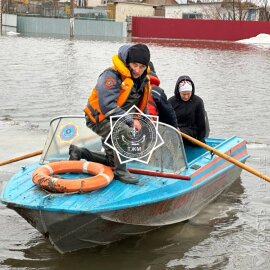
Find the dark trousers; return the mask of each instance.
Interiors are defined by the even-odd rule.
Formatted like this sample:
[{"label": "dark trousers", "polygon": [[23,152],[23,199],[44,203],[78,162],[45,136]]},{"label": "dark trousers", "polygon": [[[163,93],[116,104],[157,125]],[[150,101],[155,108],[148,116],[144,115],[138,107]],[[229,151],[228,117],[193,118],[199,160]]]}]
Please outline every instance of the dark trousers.
[{"label": "dark trousers", "polygon": [[[118,167],[120,164],[120,162],[115,151],[105,143],[106,138],[107,138],[111,131],[111,125],[110,121],[106,119],[101,122],[97,124],[93,123],[86,115],[86,123],[87,127],[94,131],[97,135],[98,134],[101,138],[102,145],[105,151],[108,162],[109,165],[112,166]],[[126,125],[124,124],[119,131],[121,135],[126,135],[129,131],[130,128]],[[113,145],[112,144],[111,140],[106,141],[111,145]]]}]

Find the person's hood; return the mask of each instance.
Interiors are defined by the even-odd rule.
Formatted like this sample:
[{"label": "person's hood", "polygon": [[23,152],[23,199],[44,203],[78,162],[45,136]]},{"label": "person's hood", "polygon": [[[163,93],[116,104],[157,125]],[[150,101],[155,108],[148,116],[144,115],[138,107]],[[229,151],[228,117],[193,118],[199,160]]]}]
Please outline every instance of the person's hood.
[{"label": "person's hood", "polygon": [[180,82],[186,80],[191,82],[192,88],[192,92],[191,99],[194,96],[195,92],[195,86],[193,82],[190,77],[186,75],[183,75],[179,77],[176,83],[175,87],[174,94],[176,98],[181,100],[180,94],[179,91],[179,86]]},{"label": "person's hood", "polygon": [[129,49],[132,45],[128,44],[124,44],[126,45],[123,45],[119,48],[118,53],[118,57],[123,61],[126,66],[127,64],[128,51]]}]

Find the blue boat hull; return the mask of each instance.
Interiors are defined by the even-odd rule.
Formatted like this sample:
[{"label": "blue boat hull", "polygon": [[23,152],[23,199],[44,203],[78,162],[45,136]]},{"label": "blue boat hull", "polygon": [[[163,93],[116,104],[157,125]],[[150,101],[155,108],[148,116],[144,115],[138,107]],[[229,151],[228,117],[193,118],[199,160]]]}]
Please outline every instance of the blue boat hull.
[{"label": "blue boat hull", "polygon": [[101,245],[106,245],[113,242],[118,241],[133,235],[142,234],[162,226],[176,223],[190,219],[196,215],[207,205],[215,199],[235,181],[240,175],[241,171],[238,167],[232,166],[225,173],[214,178],[199,189],[194,189],[193,191],[178,197],[151,204],[115,211],[93,214],[87,214],[56,212],[28,209],[19,207],[8,203],[8,207],[13,209],[19,214],[48,239],[49,239],[54,248],[61,253],[65,253]]},{"label": "blue boat hull", "polygon": [[132,235],[143,234],[156,228],[152,226],[148,226],[134,225],[114,222],[104,219],[98,214],[75,214],[56,212],[41,211],[17,207],[13,208],[10,204],[8,207],[15,210],[20,215],[48,239],[57,251],[63,254],[65,253],[83,249],[95,247],[101,245],[106,245],[126,238]]}]

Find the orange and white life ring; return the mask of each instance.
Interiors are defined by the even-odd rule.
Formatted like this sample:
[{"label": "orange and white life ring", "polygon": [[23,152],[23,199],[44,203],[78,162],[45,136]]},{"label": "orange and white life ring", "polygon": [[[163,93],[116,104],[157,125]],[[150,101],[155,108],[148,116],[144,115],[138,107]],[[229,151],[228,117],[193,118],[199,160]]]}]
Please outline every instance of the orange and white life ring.
[{"label": "orange and white life ring", "polygon": [[[69,193],[74,192],[85,192],[99,189],[108,185],[112,180],[114,176],[112,169],[109,167],[99,163],[90,162],[78,160],[74,161],[65,161],[53,162],[42,166],[35,170],[32,176],[32,179],[35,184],[44,189],[55,192]],[[79,179],[68,179],[58,178],[53,175],[64,173],[88,173],[95,176],[87,178]]]}]

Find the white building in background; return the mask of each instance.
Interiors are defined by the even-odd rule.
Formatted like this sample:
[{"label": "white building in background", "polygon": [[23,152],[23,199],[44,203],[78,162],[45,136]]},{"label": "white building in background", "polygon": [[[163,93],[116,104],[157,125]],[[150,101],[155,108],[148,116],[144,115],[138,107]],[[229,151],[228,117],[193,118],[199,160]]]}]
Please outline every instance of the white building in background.
[{"label": "white building in background", "polygon": [[187,0],[174,0],[179,4],[187,4]]},{"label": "white building in background", "polygon": [[183,4],[177,5],[165,6],[165,18],[169,18],[192,19],[209,19],[226,20],[230,20],[234,19],[239,20],[240,16],[242,17],[241,20],[259,20],[259,8],[249,8],[241,10],[235,9],[234,12],[230,2],[227,6],[221,2],[216,2],[214,3],[205,3]]},{"label": "white building in background", "polygon": [[214,19],[214,17],[216,17],[217,10],[221,9],[221,4],[219,3],[214,3],[210,4],[182,4],[175,6],[176,5],[170,6],[166,6],[165,9],[165,18],[170,18],[191,19]]},{"label": "white building in background", "polygon": [[115,4],[115,21],[118,22],[126,22],[128,16],[129,17],[136,16],[140,16],[151,17],[155,15],[155,8],[151,5],[137,3],[127,2],[118,2],[116,3]]},{"label": "white building in background", "polygon": [[85,0],[86,2],[86,7],[95,7],[99,6],[104,5],[104,1],[102,0]]}]

